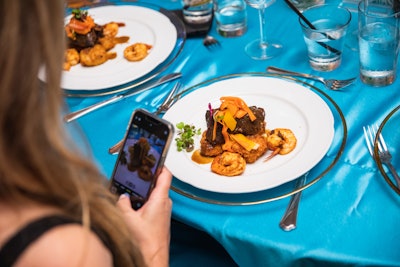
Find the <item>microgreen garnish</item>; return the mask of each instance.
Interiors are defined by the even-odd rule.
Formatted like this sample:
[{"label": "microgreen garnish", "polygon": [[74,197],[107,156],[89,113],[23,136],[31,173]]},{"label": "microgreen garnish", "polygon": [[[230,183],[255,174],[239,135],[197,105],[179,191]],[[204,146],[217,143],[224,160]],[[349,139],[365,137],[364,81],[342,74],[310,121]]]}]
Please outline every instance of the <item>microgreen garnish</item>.
[{"label": "microgreen garnish", "polygon": [[180,137],[175,138],[176,143],[177,145],[177,149],[179,152],[185,150],[186,152],[190,152],[193,151],[194,147],[194,141],[193,137],[196,135],[200,135],[201,133],[201,129],[196,129],[196,127],[192,125],[187,124],[183,122],[180,122],[176,124],[176,126],[178,130],[178,136]]},{"label": "microgreen garnish", "polygon": [[79,20],[84,20],[86,17],[88,13],[87,11],[84,11],[80,9],[74,9],[70,12],[72,12],[72,14],[74,17],[75,18]]}]

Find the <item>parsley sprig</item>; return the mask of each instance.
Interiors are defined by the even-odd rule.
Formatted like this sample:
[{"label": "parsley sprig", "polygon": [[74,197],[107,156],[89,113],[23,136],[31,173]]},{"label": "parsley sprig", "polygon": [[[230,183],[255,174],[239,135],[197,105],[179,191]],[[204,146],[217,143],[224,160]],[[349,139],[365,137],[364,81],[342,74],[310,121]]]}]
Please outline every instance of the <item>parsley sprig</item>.
[{"label": "parsley sprig", "polygon": [[201,130],[200,128],[196,129],[196,127],[192,125],[184,123],[185,122],[180,122],[176,124],[176,126],[178,130],[178,136],[175,140],[177,145],[177,149],[179,152],[185,150],[186,152],[190,152],[194,150],[194,136],[199,135],[201,134]]},{"label": "parsley sprig", "polygon": [[73,9],[72,12],[71,12],[74,17],[75,18],[79,20],[85,20],[88,14],[88,11],[86,11],[79,9]]}]

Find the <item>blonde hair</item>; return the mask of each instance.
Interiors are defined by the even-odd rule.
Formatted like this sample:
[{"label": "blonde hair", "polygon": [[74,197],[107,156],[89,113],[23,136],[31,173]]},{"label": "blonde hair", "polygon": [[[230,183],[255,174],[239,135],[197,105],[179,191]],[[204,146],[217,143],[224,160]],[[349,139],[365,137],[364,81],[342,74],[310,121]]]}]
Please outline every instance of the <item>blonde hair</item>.
[{"label": "blonde hair", "polygon": [[[19,205],[32,202],[42,205],[53,205],[64,214],[82,222],[85,226],[94,228],[101,232],[112,249],[115,266],[133,266],[135,252],[126,227],[119,212],[115,206],[115,196],[111,195],[106,186],[106,180],[91,161],[78,154],[76,150],[72,150],[65,133],[61,116],[63,104],[63,96],[60,87],[60,78],[65,44],[63,27],[64,5],[63,0],[0,0],[0,84],[0,202]],[[41,82],[38,78],[39,68],[46,68],[46,83]]]}]

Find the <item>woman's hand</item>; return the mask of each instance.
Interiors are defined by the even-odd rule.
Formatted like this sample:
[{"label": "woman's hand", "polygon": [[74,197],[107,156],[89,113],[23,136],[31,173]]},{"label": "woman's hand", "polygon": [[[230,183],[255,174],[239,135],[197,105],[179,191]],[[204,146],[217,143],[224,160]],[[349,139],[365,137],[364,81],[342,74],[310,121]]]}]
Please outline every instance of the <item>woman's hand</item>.
[{"label": "woman's hand", "polygon": [[122,195],[118,201],[117,206],[123,212],[124,219],[131,233],[134,246],[137,247],[143,258],[145,266],[168,266],[169,262],[170,230],[170,226],[172,205],[172,201],[169,197],[169,191],[172,179],[172,174],[164,167],[158,178],[156,185],[151,194],[147,202],[137,211],[133,210],[128,196]]}]

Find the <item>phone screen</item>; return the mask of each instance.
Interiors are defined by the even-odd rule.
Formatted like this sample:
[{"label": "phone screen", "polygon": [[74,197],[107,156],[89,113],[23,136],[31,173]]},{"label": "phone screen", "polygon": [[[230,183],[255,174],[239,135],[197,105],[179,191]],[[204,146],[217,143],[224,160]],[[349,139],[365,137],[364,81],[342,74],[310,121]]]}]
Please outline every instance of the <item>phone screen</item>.
[{"label": "phone screen", "polygon": [[124,144],[119,154],[116,162],[111,180],[111,192],[120,195],[126,193],[130,195],[133,208],[136,209],[140,208],[148,198],[152,189],[155,185],[156,179],[163,165],[169,145],[171,141],[173,129],[171,124],[143,110],[136,110],[133,115],[125,137]]}]

